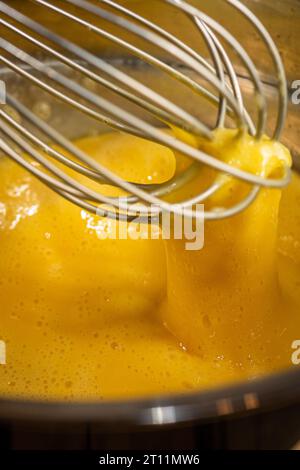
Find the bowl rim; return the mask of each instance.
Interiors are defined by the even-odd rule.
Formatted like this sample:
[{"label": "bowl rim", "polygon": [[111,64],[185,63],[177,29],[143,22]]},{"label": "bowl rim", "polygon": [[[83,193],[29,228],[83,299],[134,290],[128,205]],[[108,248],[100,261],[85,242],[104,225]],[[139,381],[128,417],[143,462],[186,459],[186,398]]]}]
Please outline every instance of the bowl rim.
[{"label": "bowl rim", "polygon": [[222,387],[208,389],[201,391],[170,395],[154,395],[144,398],[135,399],[100,401],[74,401],[70,402],[58,400],[47,401],[30,399],[12,399],[0,398],[0,420],[15,420],[47,422],[51,421],[68,423],[73,422],[85,422],[109,425],[144,426],[170,425],[201,421],[210,421],[222,418],[231,418],[252,413],[262,413],[275,408],[279,409],[285,406],[293,404],[300,405],[300,367],[292,366],[290,369]]}]

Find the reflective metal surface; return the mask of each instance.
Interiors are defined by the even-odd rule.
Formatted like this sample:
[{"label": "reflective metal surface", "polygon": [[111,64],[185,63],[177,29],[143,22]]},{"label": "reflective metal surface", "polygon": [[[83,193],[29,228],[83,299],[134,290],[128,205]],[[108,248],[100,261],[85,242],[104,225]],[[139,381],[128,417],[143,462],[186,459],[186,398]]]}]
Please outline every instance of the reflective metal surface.
[{"label": "reflective metal surface", "polygon": [[[196,426],[201,437],[201,425],[213,442],[220,429],[226,434],[232,424],[227,424],[224,432],[224,422],[229,423],[234,416],[238,435],[238,423],[244,423],[248,419],[249,429],[255,429],[259,425],[267,437],[271,427],[277,428],[276,447],[289,445],[288,436],[280,434],[280,421],[289,423],[291,431],[290,440],[296,437],[300,405],[300,368],[294,365],[294,368],[271,376],[219,389],[178,396],[153,397],[146,400],[138,400],[127,402],[81,403],[52,403],[6,400],[0,399],[0,419],[2,423],[10,423],[11,429],[20,422],[51,423],[88,423],[101,426],[102,440],[105,433],[116,433],[116,428],[122,428],[126,431],[146,426],[156,432],[162,425],[173,426],[178,423],[185,423],[185,436]],[[300,168],[300,105],[293,103],[292,96],[295,91],[293,82],[300,79],[300,5],[298,0],[271,0],[267,1],[246,1],[270,31],[278,45],[286,67],[289,85],[289,110],[287,124],[283,134],[283,141],[293,152],[295,166]],[[65,135],[69,138],[106,131],[105,126],[97,124],[85,116],[79,121],[69,119],[69,108],[33,88],[26,86],[24,80],[6,69],[1,69],[0,79],[5,80],[11,93],[23,102],[47,122],[57,128],[61,128],[63,122]],[[265,51],[260,47],[256,35],[248,30],[244,23],[237,21],[234,14],[226,17],[226,22],[235,31],[243,36],[243,42],[248,51],[255,57],[257,65],[262,72],[270,101],[274,99],[274,92]],[[179,38],[186,35],[189,30],[187,20],[182,19],[177,23],[177,15],[159,0],[130,0],[130,6],[153,21],[159,16],[167,29],[170,23],[177,26]],[[128,58],[120,57],[117,48],[105,42],[97,41],[90,35],[85,38],[77,38],[79,44],[82,40],[89,48],[138,78],[148,73],[139,62],[131,62]],[[59,31],[64,29],[64,22],[56,21],[50,13],[46,20]],[[11,0],[10,4],[21,11],[26,11],[25,1]],[[220,7],[221,1],[204,2],[203,8],[207,10]],[[32,5],[34,17],[38,22],[40,11]],[[193,46],[195,38],[191,32],[187,39]],[[168,82],[163,80],[160,84],[161,90],[168,87]],[[183,95],[181,99],[191,107],[187,96]],[[274,124],[272,111],[269,116],[270,125]],[[216,447],[226,447],[226,443],[217,442]],[[243,84],[245,91],[249,85],[246,79]],[[13,116],[22,123],[22,116]],[[204,447],[210,447],[203,437]],[[206,109],[196,110],[205,114]],[[86,81],[85,86],[91,86],[90,82]],[[198,4],[199,0],[195,0],[191,3]],[[297,421],[293,424],[293,415]],[[72,30],[67,33],[72,37]],[[200,50],[203,45],[197,44]],[[287,424],[284,432],[288,432]],[[213,423],[210,429],[208,423]],[[239,72],[243,75],[242,67]],[[250,442],[254,445],[254,438]]]}]

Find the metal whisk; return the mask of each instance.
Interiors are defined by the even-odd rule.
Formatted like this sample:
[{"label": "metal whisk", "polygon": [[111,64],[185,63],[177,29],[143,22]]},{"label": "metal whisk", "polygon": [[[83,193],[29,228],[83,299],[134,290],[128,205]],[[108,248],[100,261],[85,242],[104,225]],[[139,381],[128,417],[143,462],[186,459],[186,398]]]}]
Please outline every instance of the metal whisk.
[{"label": "metal whisk", "polygon": [[[195,161],[190,168],[163,185],[148,185],[134,184],[124,180],[90,157],[11,95],[7,95],[7,103],[12,107],[38,132],[32,131],[17,122],[5,108],[0,109],[1,121],[0,149],[62,196],[86,210],[105,216],[116,216],[106,205],[117,208],[119,219],[131,219],[136,215],[136,204],[139,203],[139,213],[146,217],[158,216],[164,211],[179,213],[185,207],[185,214],[196,217],[195,204],[204,202],[222,187],[224,179],[216,178],[214,183],[195,197],[172,205],[162,198],[187,182],[199,164],[208,165],[219,172],[249,183],[249,193],[242,201],[230,208],[213,208],[205,212],[205,218],[213,220],[231,216],[243,210],[253,202],[262,187],[281,188],[289,182],[290,171],[287,167],[283,176],[277,179],[258,176],[225,163],[163,130],[166,125],[175,126],[193,135],[211,138],[213,129],[178,105],[122,71],[109,62],[50,30],[9,6],[6,2],[0,1],[0,20],[1,28],[39,48],[61,63],[101,85],[149,113],[161,123],[161,127],[153,125],[131,112],[103,98],[76,81],[71,80],[49,63],[17,47],[16,42],[6,40],[2,34],[0,46],[5,55],[0,56],[1,62],[10,69],[43,90],[78,110],[116,130],[142,137],[164,145],[189,157]],[[67,0],[63,1],[29,0],[45,9],[45,15],[50,12],[75,23],[79,26],[123,48],[126,53],[141,59],[190,89],[199,97],[212,103],[217,109],[215,128],[223,126],[227,117],[237,129],[244,129],[259,139],[265,132],[268,106],[261,78],[253,62],[245,50],[235,37],[218,22],[184,0],[161,0],[191,18],[205,42],[212,60],[208,60],[169,32],[113,0]],[[276,75],[278,98],[277,120],[272,138],[279,139],[285,119],[287,104],[287,87],[284,69],[277,48],[266,29],[247,7],[237,0],[223,0],[236,10],[252,24],[266,45],[273,62]],[[95,19],[99,18],[169,54],[184,67],[177,68],[157,56],[84,18],[83,13],[92,14]],[[254,88],[257,116],[255,123],[245,107],[237,73],[227,51],[228,45],[233,49],[247,72]],[[125,190],[128,196],[119,198],[108,197],[83,185],[63,170],[62,164],[96,181],[117,186]],[[52,144],[58,144],[75,158],[69,158],[54,148]],[[188,68],[201,80],[196,80],[186,73]]]}]

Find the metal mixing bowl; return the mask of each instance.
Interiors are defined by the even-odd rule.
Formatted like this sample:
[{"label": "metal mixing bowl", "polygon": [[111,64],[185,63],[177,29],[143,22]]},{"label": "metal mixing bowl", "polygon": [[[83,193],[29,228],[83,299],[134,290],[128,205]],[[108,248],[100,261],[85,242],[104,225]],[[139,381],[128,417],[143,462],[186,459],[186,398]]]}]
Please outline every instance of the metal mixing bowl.
[{"label": "metal mixing bowl", "polygon": [[[0,399],[0,448],[80,449],[89,448],[99,449],[176,448],[290,448],[300,437],[300,367],[295,366],[286,371],[235,385],[177,396],[157,396],[142,400],[95,403],[70,403],[27,401]],[[300,78],[300,5],[298,0],[278,0],[252,1],[248,0],[248,4],[269,29],[278,45],[286,66],[291,94],[293,81]],[[0,79],[5,81],[9,92],[18,97],[39,115],[61,130],[70,138],[100,132],[106,129],[55,100],[6,69],[0,69]],[[161,11],[165,8],[160,0],[131,0],[131,6],[155,21],[157,17],[165,27],[177,31],[179,36],[198,46],[198,35],[188,29],[186,20],[172,11]],[[82,41],[86,47],[114,62],[137,78],[142,77],[159,84],[162,89],[170,91],[168,82],[149,72],[148,68],[132,58],[123,57],[118,50],[87,35]],[[255,54],[256,62],[264,76],[270,100],[274,100],[274,90],[265,53],[255,34],[233,15],[227,15],[226,20],[245,45],[247,50]],[[291,102],[287,124],[283,139],[293,152],[295,168],[299,168],[300,143],[299,106]],[[65,24],[50,16],[41,20],[59,32],[65,29]],[[208,11],[223,7],[220,0],[205,2],[194,0],[194,5],[199,4]],[[27,13],[30,2],[7,0],[9,4]],[[179,93],[177,100],[187,106],[189,97]],[[39,20],[40,10],[32,6],[29,13]],[[198,112],[207,115],[206,109],[202,107]],[[99,88],[98,92],[110,96],[107,92]],[[248,84],[246,79],[243,85],[246,91]],[[270,113],[270,126],[272,122],[272,113]],[[72,30],[67,32],[72,38]],[[85,86],[92,85],[86,81]]]}]

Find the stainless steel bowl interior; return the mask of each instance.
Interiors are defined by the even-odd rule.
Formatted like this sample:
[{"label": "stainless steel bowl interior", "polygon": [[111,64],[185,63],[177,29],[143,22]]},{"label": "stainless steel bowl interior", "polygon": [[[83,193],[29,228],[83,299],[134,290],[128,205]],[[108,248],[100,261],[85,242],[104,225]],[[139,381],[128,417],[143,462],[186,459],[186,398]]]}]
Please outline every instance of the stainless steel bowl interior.
[{"label": "stainless steel bowl interior", "polygon": [[[144,400],[133,400],[129,402],[83,403],[49,403],[0,399],[0,418],[17,417],[24,419],[100,420],[107,423],[120,422],[145,425],[170,424],[197,419],[210,419],[223,414],[219,404],[225,401],[228,405],[228,414],[244,413],[271,406],[280,406],[297,398],[300,394],[300,369],[296,368],[268,377],[219,389],[179,396],[154,397]],[[8,92],[19,99],[38,115],[70,138],[95,134],[107,130],[104,126],[55,99],[9,70],[2,67],[0,71],[0,79],[6,83]],[[294,91],[292,82],[300,78],[300,34],[299,30],[300,6],[298,0],[268,0],[258,1],[250,0],[246,2],[266,25],[269,29],[277,43],[284,60],[288,77],[291,97]],[[194,102],[189,99],[189,92],[170,85],[169,79],[138,60],[127,56],[106,42],[101,43],[88,33],[84,40],[84,45],[112,62],[135,78],[140,79],[154,87],[169,97],[176,97],[176,103],[204,117],[214,118],[209,107],[202,106],[196,107]],[[270,101],[274,101],[274,86],[270,72],[270,64],[265,60],[266,54],[254,33],[233,14],[229,15],[223,0],[216,0],[209,2],[201,1],[201,8],[211,13],[216,10],[242,41],[246,49],[251,53],[263,75]],[[198,49],[204,48],[196,31],[188,26],[184,17],[180,17],[160,0],[131,0],[130,4],[132,8],[164,26]],[[292,151],[296,168],[300,168],[300,105],[294,104],[290,99],[288,119],[282,140]],[[109,92],[68,70],[62,64],[52,63],[54,67],[64,68],[64,72],[106,97],[120,103]],[[41,9],[33,7],[30,1],[10,0],[10,4],[37,19],[41,19]],[[48,18],[42,17],[43,24],[53,28],[66,31],[65,24],[58,22],[50,14]],[[249,82],[240,69],[242,87],[246,97],[250,94]],[[67,31],[69,37],[77,33],[71,29]],[[21,116],[12,113],[22,122]],[[199,0],[194,0],[194,4],[199,5]],[[249,396],[253,396],[253,402],[249,401]],[[270,123],[272,123],[272,113],[270,113]],[[50,57],[41,57],[46,61]]]}]

